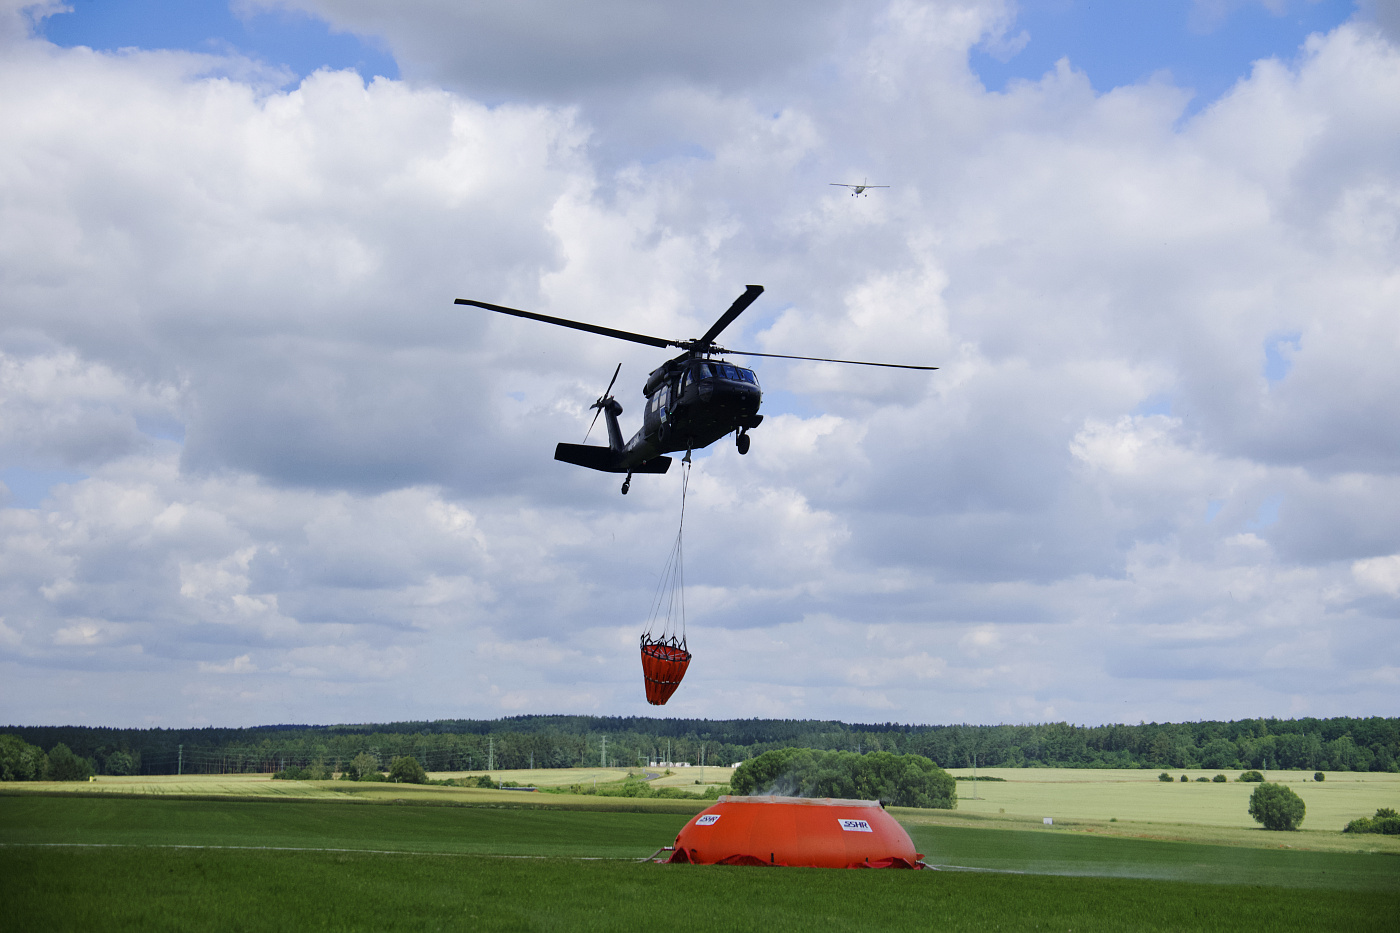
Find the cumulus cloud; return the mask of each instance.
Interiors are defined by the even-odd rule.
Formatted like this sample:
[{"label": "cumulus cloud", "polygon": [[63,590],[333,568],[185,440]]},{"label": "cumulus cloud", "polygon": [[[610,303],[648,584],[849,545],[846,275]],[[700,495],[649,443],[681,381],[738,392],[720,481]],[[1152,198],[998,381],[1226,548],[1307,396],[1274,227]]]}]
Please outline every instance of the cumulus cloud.
[{"label": "cumulus cloud", "polygon": [[[666,337],[696,337],[750,281],[769,289],[724,338],[755,351],[940,364],[933,375],[762,360],[767,417],[744,458],[726,441],[699,455],[690,484],[686,545],[691,673],[667,712],[918,720],[1130,720],[1282,714],[1394,713],[1400,437],[1394,415],[1400,213],[1400,52],[1365,22],[1312,38],[1293,59],[1260,61],[1223,99],[1186,118],[1187,92],[1160,81],[1098,93],[1072,63],[990,94],[967,68],[968,51],[1016,32],[1004,3],[896,1],[852,27],[846,6],[681,9],[607,4],[586,24],[543,5],[409,5],[392,18],[352,0],[296,0],[337,27],[385,36],[402,62],[404,82],[322,70],[290,88],[238,62],[205,55],[56,48],[34,37],[10,2],[0,70],[0,270],[0,466],[58,472],[42,506],[0,508],[0,660],[17,720],[132,723],[339,721],[557,711],[644,712],[634,646],[678,519],[680,476],[638,477],[624,500],[613,478],[553,462],[554,443],[581,440],[591,404],[620,360],[624,427],[638,423],[641,380],[662,358],[648,349],[451,305],[466,296]],[[827,183],[868,176],[894,187],[856,200]]]}]

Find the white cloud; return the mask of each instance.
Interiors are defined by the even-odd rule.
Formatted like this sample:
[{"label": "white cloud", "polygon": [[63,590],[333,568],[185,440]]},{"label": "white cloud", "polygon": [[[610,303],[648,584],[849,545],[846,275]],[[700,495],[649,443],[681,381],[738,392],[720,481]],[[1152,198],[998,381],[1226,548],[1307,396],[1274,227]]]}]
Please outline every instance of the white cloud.
[{"label": "white cloud", "polygon": [[[530,19],[542,7],[458,9],[421,2],[384,28],[412,79],[365,83],[351,73],[318,72],[292,89],[211,56],[58,49],[11,29],[0,65],[0,270],[0,469],[82,470],[38,508],[0,509],[0,665],[30,721],[163,722],[337,721],[555,711],[644,712],[634,640],[676,529],[680,475],[638,477],[624,500],[615,479],[551,461],[553,443],[581,439],[592,402],[619,360],[624,425],[637,424],[641,381],[660,353],[451,305],[468,296],[677,339],[699,334],[748,282],[769,287],[724,342],[762,351],[937,364],[931,375],[760,360],[768,414],[747,457],[725,440],[696,458],[685,543],[693,670],[666,712],[950,721],[1064,717],[1084,721],[1395,711],[1394,555],[1400,548],[1395,238],[1400,227],[1400,55],[1366,26],[1314,38],[1296,63],[1263,62],[1221,102],[1185,120],[1185,92],[1158,82],[1100,94],[1069,66],[988,94],[967,69],[967,50],[1010,29],[1005,4],[900,2],[833,39],[843,9],[809,11],[773,55],[718,75],[704,54],[728,32],[707,20],[660,58],[625,30],[612,37],[621,58],[503,74],[489,97],[456,41],[468,16],[477,41],[548,48],[573,21]],[[314,8],[342,28],[381,29],[369,6],[320,0]],[[1265,342],[1298,333],[1290,372],[1265,379]],[[855,173],[894,187],[856,200],[828,186]],[[55,699],[46,671],[80,672],[87,693]],[[567,105],[566,66],[587,69],[579,107]],[[782,20],[763,10],[742,12],[760,38]]]}]

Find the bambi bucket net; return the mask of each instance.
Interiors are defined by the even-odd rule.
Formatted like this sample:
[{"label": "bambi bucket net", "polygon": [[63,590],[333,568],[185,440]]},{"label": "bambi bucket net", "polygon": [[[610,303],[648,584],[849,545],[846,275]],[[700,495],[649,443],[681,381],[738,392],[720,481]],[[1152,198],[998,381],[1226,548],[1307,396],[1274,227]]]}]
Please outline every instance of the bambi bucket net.
[{"label": "bambi bucket net", "polygon": [[651,705],[664,705],[679,686],[685,674],[691,659],[691,654],[685,647],[684,641],[673,639],[652,639],[643,634],[641,641],[641,660],[644,674],[646,698]]}]

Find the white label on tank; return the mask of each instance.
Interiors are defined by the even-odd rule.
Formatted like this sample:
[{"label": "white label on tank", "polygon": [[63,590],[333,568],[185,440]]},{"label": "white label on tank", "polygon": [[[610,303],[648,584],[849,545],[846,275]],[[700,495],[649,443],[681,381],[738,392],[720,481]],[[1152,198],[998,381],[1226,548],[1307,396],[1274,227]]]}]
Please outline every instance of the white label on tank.
[{"label": "white label on tank", "polygon": [[710,814],[699,817],[696,821],[695,826],[707,826],[716,823],[720,818],[722,814]]},{"label": "white label on tank", "polygon": [[873,830],[868,822],[864,820],[852,819],[840,819],[839,822],[843,831],[866,832],[873,832]]}]

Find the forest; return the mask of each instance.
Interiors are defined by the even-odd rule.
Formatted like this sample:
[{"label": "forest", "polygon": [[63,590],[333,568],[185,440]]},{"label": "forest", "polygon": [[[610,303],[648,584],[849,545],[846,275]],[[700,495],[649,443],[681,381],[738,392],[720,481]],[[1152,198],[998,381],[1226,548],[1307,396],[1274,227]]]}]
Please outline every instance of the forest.
[{"label": "forest", "polygon": [[1086,726],[1058,723],[1021,725],[923,725],[763,719],[721,720],[532,715],[496,719],[345,725],[273,725],[243,728],[131,729],[68,726],[6,726],[0,732],[16,741],[0,743],[0,779],[15,780],[35,767],[9,763],[25,746],[51,754],[59,744],[98,774],[248,773],[317,766],[336,772],[361,752],[374,756],[385,767],[397,757],[412,756],[428,771],[489,770],[594,766],[633,766],[662,761],[729,766],[779,748],[920,754],[942,767],[1182,768],[1351,771],[1400,771],[1400,718],[1256,719],[1186,723]]}]

